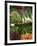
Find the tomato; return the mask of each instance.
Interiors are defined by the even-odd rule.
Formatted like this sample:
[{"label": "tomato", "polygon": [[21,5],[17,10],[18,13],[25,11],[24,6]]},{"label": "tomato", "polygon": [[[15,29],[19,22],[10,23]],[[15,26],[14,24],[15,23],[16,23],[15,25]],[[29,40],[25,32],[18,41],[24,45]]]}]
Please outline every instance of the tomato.
[{"label": "tomato", "polygon": [[27,35],[29,36],[29,39],[32,39],[32,34]]}]

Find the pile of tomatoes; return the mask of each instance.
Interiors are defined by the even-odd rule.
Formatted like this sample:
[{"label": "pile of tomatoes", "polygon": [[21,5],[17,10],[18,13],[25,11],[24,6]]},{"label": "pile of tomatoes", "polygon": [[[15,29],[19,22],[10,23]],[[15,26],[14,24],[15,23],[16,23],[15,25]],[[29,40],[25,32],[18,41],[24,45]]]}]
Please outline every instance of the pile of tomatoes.
[{"label": "pile of tomatoes", "polygon": [[32,39],[32,34],[28,33],[24,34],[21,35],[21,40],[28,40]]}]

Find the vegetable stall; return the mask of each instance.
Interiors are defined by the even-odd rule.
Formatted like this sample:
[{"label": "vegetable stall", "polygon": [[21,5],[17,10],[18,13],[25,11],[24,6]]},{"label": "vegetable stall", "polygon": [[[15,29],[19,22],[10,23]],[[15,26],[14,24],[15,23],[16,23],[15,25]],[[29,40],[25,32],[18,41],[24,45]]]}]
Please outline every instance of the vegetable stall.
[{"label": "vegetable stall", "polygon": [[13,40],[27,40],[32,39],[32,7],[28,6],[10,6],[10,39]]}]

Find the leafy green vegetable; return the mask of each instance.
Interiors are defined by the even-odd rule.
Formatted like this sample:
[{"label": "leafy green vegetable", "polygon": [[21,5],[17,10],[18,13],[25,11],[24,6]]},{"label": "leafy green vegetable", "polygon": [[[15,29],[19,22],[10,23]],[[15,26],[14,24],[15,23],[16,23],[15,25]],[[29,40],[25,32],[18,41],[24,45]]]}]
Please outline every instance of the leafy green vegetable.
[{"label": "leafy green vegetable", "polygon": [[[14,23],[15,24],[15,26],[10,26],[10,31],[12,31],[12,32],[19,32],[20,34],[25,34],[27,31],[28,33],[32,33],[32,23],[25,23],[25,16],[27,18],[29,17],[32,20],[32,7],[26,6],[26,7],[24,7],[24,9],[21,9],[20,11],[22,11],[23,10],[23,12],[20,12],[20,13],[18,12],[19,10],[17,11],[17,9],[16,6],[10,6],[10,24]],[[11,12],[13,12],[13,11],[17,11],[17,12],[19,13],[19,15],[16,14],[16,15],[14,14],[14,15],[11,15]],[[24,21],[24,23],[22,23]],[[28,22],[29,22],[29,21]]]}]

